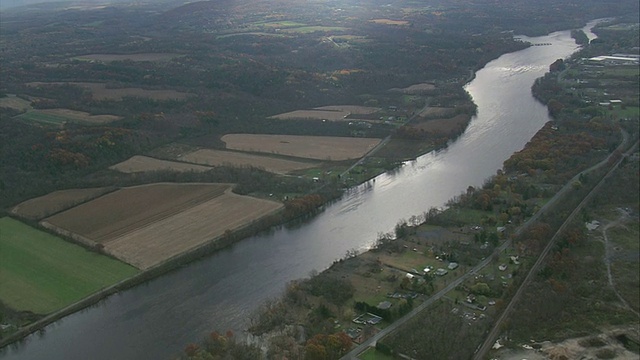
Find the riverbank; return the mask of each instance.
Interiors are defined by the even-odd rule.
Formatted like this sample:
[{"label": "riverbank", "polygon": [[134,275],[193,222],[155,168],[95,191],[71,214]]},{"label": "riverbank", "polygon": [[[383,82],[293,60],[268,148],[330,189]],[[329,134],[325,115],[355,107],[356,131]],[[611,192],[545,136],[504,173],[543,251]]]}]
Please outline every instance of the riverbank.
[{"label": "riverbank", "polygon": [[[146,357],[174,352],[212,329],[243,329],[248,309],[254,309],[267,299],[278,295],[287,282],[303,276],[313,269],[323,269],[350,250],[360,251],[373,245],[378,233],[392,229],[401,218],[408,219],[427,210],[430,206],[440,206],[471,184],[481,185],[485,178],[495,173],[504,159],[517,150],[547,121],[545,108],[536,103],[529,103],[528,87],[538,75],[531,73],[513,83],[502,81],[501,90],[492,87],[504,73],[504,69],[522,65],[519,56],[546,65],[561,56],[558,52],[570,52],[574,47],[569,37],[555,36],[558,47],[536,47],[552,51],[541,52],[550,60],[536,58],[532,48],[517,54],[509,54],[478,72],[472,84],[467,86],[478,105],[478,113],[462,136],[444,151],[428,154],[406,164],[395,173],[378,176],[375,183],[353,188],[339,201],[326,207],[322,213],[305,223],[305,227],[277,229],[272,235],[247,239],[226,250],[147,283],[144,288],[134,288],[110,299],[101,310],[73,315],[42,339],[30,343],[25,353],[65,351],[55,344],[63,343],[71,328],[82,328],[82,336],[92,336],[92,342],[78,341],[81,353],[85,343],[94,350],[118,338],[120,357]],[[119,323],[137,323],[137,319],[158,330],[152,337],[120,328]],[[206,319],[191,316],[185,325],[185,316],[173,317],[171,311],[187,307],[209,315]],[[145,314],[132,318],[120,316],[124,312]],[[142,354],[137,351],[145,343],[154,344]],[[485,110],[499,108],[500,118]],[[176,328],[185,329],[177,339],[174,334]],[[523,119],[522,110],[533,118]],[[425,191],[424,184],[430,184],[431,191]],[[518,129],[507,136],[503,132]],[[504,93],[488,93],[497,89]],[[518,110],[511,114],[510,108]],[[490,153],[492,157],[481,156]]]},{"label": "riverbank", "polygon": [[[505,169],[486,182],[482,190],[469,188],[443,213],[433,212],[425,224],[416,227],[398,224],[395,235],[380,239],[373,251],[341,261],[316,277],[291,284],[279,304],[270,304],[264,311],[271,315],[252,329],[263,332],[268,324],[281,332],[274,315],[303,325],[310,339],[307,344],[314,343],[314,334],[344,330],[357,343],[372,343],[364,339],[373,336],[374,342],[384,334],[395,328],[393,319],[402,314],[404,307],[419,304],[415,310],[422,309],[447,292],[453,304],[445,305],[445,310],[424,315],[378,345],[379,351],[406,354],[413,348],[413,355],[466,358],[472,353],[494,316],[498,315],[523,280],[523,275],[533,262],[540,263],[546,256],[539,254],[552,230],[561,225],[567,212],[577,213],[572,207],[582,200],[582,195],[592,195],[590,188],[605,174],[589,164],[599,161],[598,166],[607,168],[622,163],[621,153],[629,149],[625,158],[638,149],[629,147],[634,141],[637,147],[637,118],[630,124],[618,117],[610,118],[597,129],[573,121],[571,108],[537,133],[524,150],[515,154],[505,162]],[[477,253],[482,247],[474,250],[474,242],[464,235],[463,229],[482,230],[488,223],[509,238],[497,251],[469,273],[461,266],[463,276],[447,284],[445,269],[439,279],[429,274],[435,269],[428,259],[432,256],[455,269],[469,260],[465,252]],[[354,286],[350,293],[353,298],[344,305],[330,302],[335,295],[314,289],[314,283],[341,282],[345,280]],[[464,312],[463,319],[470,320],[471,332],[462,337],[468,340],[462,343],[453,333],[459,334],[458,317],[450,315],[462,312],[456,304],[469,302],[467,306],[482,311]],[[370,312],[380,318],[373,329],[357,325],[358,310]],[[615,304],[602,304],[599,310],[602,316],[629,320],[629,315],[620,314]],[[560,183],[566,184],[552,199],[563,198],[563,202],[551,209],[552,200],[538,197]],[[633,133],[631,141],[626,132],[615,140],[619,148],[612,147],[611,133],[619,124]],[[573,235],[558,230],[570,245],[579,240],[566,238],[585,231],[583,226],[571,222]],[[320,308],[324,309],[325,320],[334,327],[318,328],[315,311]],[[545,163],[558,148],[575,161],[569,163],[561,159]],[[522,226],[509,237],[509,228],[530,215],[528,230],[524,233]],[[581,140],[596,141],[578,150],[574,136],[579,134]],[[459,245],[444,249],[433,240],[450,241]],[[486,210],[485,216],[470,217],[469,209]],[[396,293],[400,299],[418,299],[405,302],[390,302]],[[293,341],[299,333],[292,331],[284,336]],[[569,248],[563,243],[564,250],[554,256],[567,256]],[[489,262],[499,269],[482,271]],[[512,196],[520,197],[519,203],[508,203]],[[613,152],[604,160],[602,152],[606,149]],[[551,274],[554,285],[563,279]],[[457,239],[447,239],[447,234],[457,234]],[[546,269],[556,271],[553,261]],[[435,233],[440,239],[429,238],[429,233]],[[356,311],[347,311],[354,301]],[[476,233],[473,238],[477,242],[482,235]],[[436,326],[441,337],[431,331]],[[517,319],[526,319],[530,315],[521,315]],[[424,330],[424,322],[433,325]],[[572,324],[576,330],[585,328]],[[424,303],[423,295],[430,295]],[[290,352],[303,351],[289,348]],[[576,247],[574,251],[585,252]],[[455,346],[449,343],[454,338]]]}]

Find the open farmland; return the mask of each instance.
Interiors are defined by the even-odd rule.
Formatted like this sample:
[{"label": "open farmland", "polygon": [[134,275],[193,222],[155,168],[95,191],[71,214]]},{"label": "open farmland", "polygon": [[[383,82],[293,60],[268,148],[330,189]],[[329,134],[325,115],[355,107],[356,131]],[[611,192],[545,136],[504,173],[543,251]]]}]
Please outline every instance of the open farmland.
[{"label": "open farmland", "polygon": [[419,83],[421,84],[416,84],[403,88],[395,88],[391,89],[392,91],[401,92],[407,94],[422,94],[430,92],[436,89],[435,85],[430,83]]},{"label": "open farmland", "polygon": [[332,110],[296,110],[289,112],[280,114],[269,117],[270,118],[283,120],[296,119],[324,120],[333,121],[343,121],[350,114],[346,111]]},{"label": "open farmland", "polygon": [[249,224],[254,221],[279,209],[284,205],[277,202],[233,194],[230,189],[224,194],[177,213],[170,217],[150,224],[112,240],[105,244],[105,250],[111,254],[141,269],[146,269],[174,256],[194,248],[222,235],[228,230],[233,230]]},{"label": "open farmland", "polygon": [[378,24],[390,25],[403,26],[409,25],[409,22],[404,20],[381,19],[380,19],[373,19],[369,21]]},{"label": "open farmland", "polygon": [[8,95],[4,97],[0,97],[0,107],[10,108],[21,111],[26,111],[32,109],[30,101],[25,100],[14,95]]},{"label": "open farmland", "polygon": [[73,189],[56,191],[43,196],[27,200],[14,207],[11,211],[12,213],[25,218],[38,220],[54,214],[77,205],[83,202],[93,199],[111,190],[105,186],[100,188]]},{"label": "open farmland", "polygon": [[455,109],[446,107],[429,107],[417,115],[421,117],[433,119],[434,118],[445,118],[453,115],[455,111]]},{"label": "open farmland", "polygon": [[331,33],[338,32],[343,32],[348,31],[351,29],[343,27],[321,26],[304,26],[302,27],[292,27],[281,29],[281,32],[290,33],[298,33],[305,34],[317,32]]},{"label": "open farmland", "polygon": [[270,118],[283,120],[294,119],[308,119],[317,120],[340,121],[348,121],[347,117],[352,114],[372,114],[380,110],[380,108],[354,105],[331,105],[305,110],[297,110],[272,116]]},{"label": "open farmland", "polygon": [[359,158],[363,156],[381,142],[380,139],[366,138],[333,137],[311,136],[276,135],[242,134],[229,134],[222,137],[222,141],[226,143],[227,148],[235,150],[269,153],[312,159],[338,161]]},{"label": "open farmland", "polygon": [[5,217],[0,219],[0,270],[0,301],[15,311],[29,311],[39,314],[51,313],[85,297],[100,289],[132,276],[138,272],[135,268],[106,256],[91,252],[47,233],[37,230],[11,218]]},{"label": "open farmland", "polygon": [[144,156],[136,155],[122,162],[108,168],[125,173],[131,173],[155,171],[168,171],[187,172],[191,171],[200,172],[211,170],[211,167],[174,161],[162,160]]},{"label": "open farmland", "polygon": [[[93,99],[98,101],[105,100],[121,100],[125,97],[133,97],[148,98],[154,100],[183,100],[192,94],[168,89],[160,89],[156,90],[128,87],[119,88],[111,87],[104,83],[76,82],[71,82],[67,84],[81,87],[90,91]],[[63,85],[68,83],[56,82],[47,83],[45,82],[32,82],[26,84],[29,86],[48,86]]]},{"label": "open farmland", "polygon": [[310,168],[316,166],[316,164],[309,162],[296,161],[283,159],[275,157],[255,155],[230,151],[226,151],[207,149],[200,149],[180,157],[179,160],[193,163],[216,166],[219,165],[228,165],[238,167],[244,167],[248,166],[260,168],[273,173],[284,174],[296,170]]},{"label": "open farmland", "polygon": [[447,134],[451,134],[458,131],[467,125],[470,119],[469,115],[464,114],[460,114],[452,118],[444,119],[437,119],[425,121],[416,124],[411,126],[425,131],[439,133]]},{"label": "open farmland", "polygon": [[83,55],[75,57],[75,59],[89,61],[98,61],[103,62],[122,61],[126,60],[133,61],[150,61],[154,62],[159,61],[168,61],[183,55],[172,53],[139,53],[137,54],[91,54]]},{"label": "open farmland", "polygon": [[53,124],[62,124],[66,122],[76,122],[92,124],[103,124],[122,119],[122,117],[113,115],[92,115],[86,112],[78,111],[67,109],[44,109],[42,110],[35,110],[27,112],[18,116],[18,118],[25,120]]},{"label": "open farmland", "polygon": [[313,110],[322,110],[339,111],[346,112],[350,114],[372,114],[381,110],[380,108],[374,107],[363,106],[355,105],[330,105],[328,106],[317,107]]},{"label": "open farmland", "polygon": [[105,243],[114,238],[149,224],[166,218],[186,209],[223,194],[231,186],[227,184],[152,184],[121,189],[45,219],[46,223],[81,236],[97,243]]}]

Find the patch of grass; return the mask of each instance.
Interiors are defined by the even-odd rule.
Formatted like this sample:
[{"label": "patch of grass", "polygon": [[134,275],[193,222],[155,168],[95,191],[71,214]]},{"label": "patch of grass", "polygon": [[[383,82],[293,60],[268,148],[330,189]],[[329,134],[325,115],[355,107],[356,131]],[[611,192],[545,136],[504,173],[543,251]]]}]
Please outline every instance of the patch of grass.
[{"label": "patch of grass", "polygon": [[612,110],[608,110],[609,113],[615,115],[619,118],[637,118],[640,114],[640,107],[639,107],[628,106],[623,109],[619,107],[616,107]]},{"label": "patch of grass", "polygon": [[338,32],[350,30],[348,28],[340,27],[318,26],[303,26],[301,27],[289,28],[281,30],[284,32],[291,33],[302,33],[304,34],[316,32]]},{"label": "patch of grass", "polygon": [[640,69],[636,66],[617,66],[615,67],[605,67],[602,71],[605,75],[610,76],[637,77],[640,73]]},{"label": "patch of grass", "polygon": [[6,107],[15,109],[21,111],[25,111],[32,110],[32,108],[29,101],[25,100],[14,95],[9,94],[6,97],[0,98],[0,107]]},{"label": "patch of grass", "polygon": [[18,115],[16,118],[23,120],[59,126],[66,122],[72,120],[67,117],[58,115],[48,114],[42,113],[36,110],[34,111],[29,111],[23,114]]},{"label": "patch of grass", "polygon": [[302,27],[306,26],[306,24],[298,22],[292,21],[275,21],[277,22],[256,23],[254,24],[259,25],[261,25],[270,28],[283,28],[298,27]]},{"label": "patch of grass", "polygon": [[359,355],[358,354],[358,359],[365,360],[394,360],[393,356],[386,355],[378,351],[374,348],[370,348]]},{"label": "patch of grass", "polygon": [[0,219],[0,301],[12,309],[19,311],[30,311],[40,314],[50,313],[81,299],[105,287],[132,276],[138,272],[135,268],[106,256],[94,253],[42,231],[30,227],[14,219],[5,217]]}]

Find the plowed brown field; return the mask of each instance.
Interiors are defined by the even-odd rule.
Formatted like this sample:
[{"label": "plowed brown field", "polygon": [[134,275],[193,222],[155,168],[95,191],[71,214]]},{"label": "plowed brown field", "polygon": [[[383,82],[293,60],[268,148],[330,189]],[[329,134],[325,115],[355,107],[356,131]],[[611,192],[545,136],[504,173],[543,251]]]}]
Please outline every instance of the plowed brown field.
[{"label": "plowed brown field", "polygon": [[165,219],[150,224],[112,240],[105,244],[105,250],[120,259],[140,269],[146,269],[172,257],[203,244],[224,234],[226,230],[234,230],[277,210],[284,205],[276,202],[234,194],[229,191],[227,193],[175,214]]},{"label": "plowed brown field", "polygon": [[75,233],[99,243],[104,243],[112,239],[149,224],[166,218],[179,212],[223,194],[231,186],[227,184],[153,184],[122,189],[108,194],[53,216],[46,219],[47,222],[65,230]]},{"label": "plowed brown field", "polygon": [[194,163],[206,165],[229,165],[239,167],[248,166],[257,167],[273,173],[285,174],[291,171],[314,167],[315,163],[282,159],[274,157],[264,156],[227,151],[214,150],[210,149],[201,149],[180,157],[179,160]]},{"label": "plowed brown field", "polygon": [[81,203],[97,197],[110,190],[108,188],[89,188],[85,189],[75,189],[55,191],[46,195],[28,200],[21,203],[14,207],[11,212],[19,216],[31,219],[41,219],[74,206]]},{"label": "plowed brown field", "polygon": [[144,156],[136,155],[127,160],[110,167],[110,169],[126,173],[130,173],[154,171],[168,170],[172,171],[185,172],[191,171],[200,172],[211,170],[211,167],[174,161],[162,160]]},{"label": "plowed brown field", "polygon": [[411,126],[422,129],[426,131],[430,131],[438,133],[449,134],[457,131],[465,126],[470,121],[470,116],[465,114],[460,114],[452,118],[446,119],[438,119],[430,120],[418,123]]},{"label": "plowed brown field", "polygon": [[311,136],[275,135],[245,134],[229,134],[224,136],[220,139],[226,143],[227,148],[235,150],[269,153],[305,158],[336,161],[360,158],[382,141],[380,139],[366,138],[333,137]]}]

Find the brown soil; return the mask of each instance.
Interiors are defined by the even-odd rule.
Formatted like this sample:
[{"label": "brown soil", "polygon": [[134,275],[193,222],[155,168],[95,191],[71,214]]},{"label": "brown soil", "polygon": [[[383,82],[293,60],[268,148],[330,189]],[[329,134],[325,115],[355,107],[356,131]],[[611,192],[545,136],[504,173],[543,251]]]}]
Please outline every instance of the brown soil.
[{"label": "brown soil", "polygon": [[72,189],[56,191],[46,195],[28,200],[21,203],[14,207],[11,212],[19,216],[31,219],[38,220],[46,217],[97,197],[109,191],[109,188],[104,187],[102,188]]},{"label": "brown soil", "polygon": [[460,114],[452,118],[444,119],[437,119],[420,122],[411,126],[423,130],[437,133],[450,134],[458,132],[467,125],[470,119],[470,116],[465,114]]},{"label": "brown soil", "polygon": [[285,174],[295,170],[306,169],[316,166],[317,164],[310,162],[295,161],[276,158],[275,157],[255,155],[237,152],[206,149],[201,149],[180,157],[179,160],[198,164],[217,166],[218,165],[228,165],[238,167],[246,167],[248,166],[260,168],[273,173]]},{"label": "brown soil", "polygon": [[211,167],[193,164],[157,159],[149,157],[136,155],[125,161],[117,164],[110,167],[110,169],[126,173],[157,171],[165,170],[181,172],[187,172],[191,171],[200,172],[211,170]]},{"label": "brown soil", "polygon": [[110,241],[104,245],[106,251],[128,263],[140,269],[146,269],[161,262],[221,236],[228,230],[237,229],[281,208],[282,204],[272,201],[237,195],[227,191],[226,193],[192,207],[179,212],[159,221],[151,223]]},{"label": "brown soil", "polygon": [[227,184],[154,184],[127,188],[113,192],[53,216],[46,219],[48,223],[99,243],[105,243],[117,237],[144,226],[171,216],[182,211],[221,195],[231,186]]},{"label": "brown soil", "polygon": [[235,150],[268,153],[313,159],[338,161],[359,158],[375,147],[381,139],[365,138],[331,137],[313,136],[273,135],[239,134],[230,134],[222,137],[222,141],[226,143],[227,148]]}]

